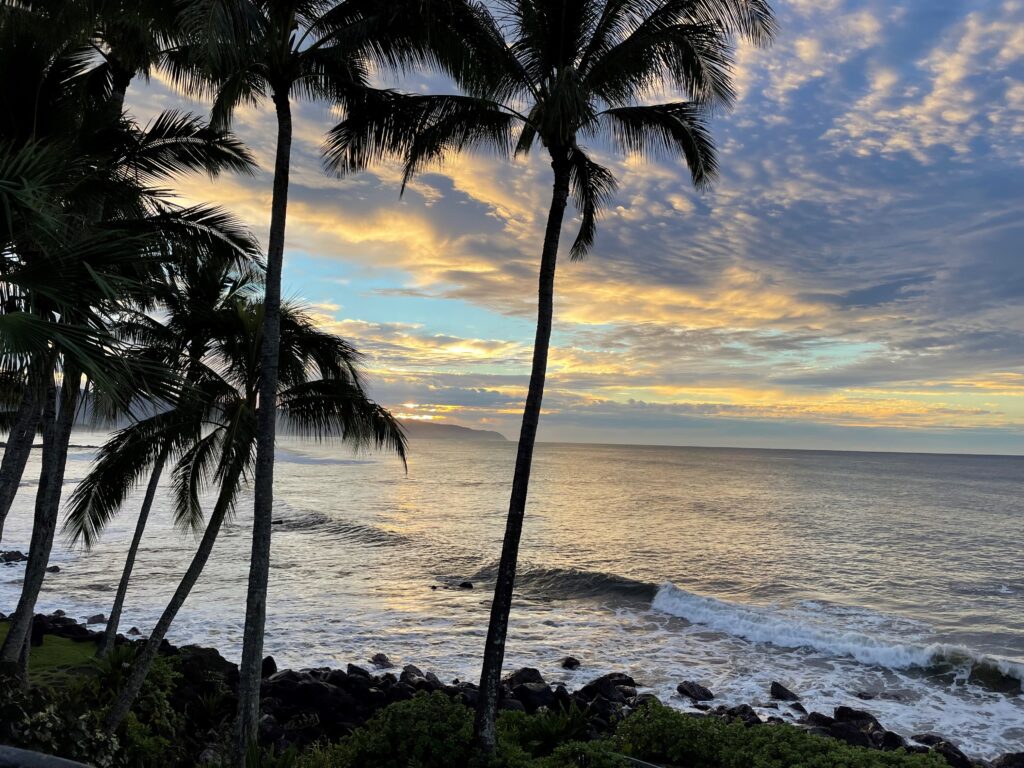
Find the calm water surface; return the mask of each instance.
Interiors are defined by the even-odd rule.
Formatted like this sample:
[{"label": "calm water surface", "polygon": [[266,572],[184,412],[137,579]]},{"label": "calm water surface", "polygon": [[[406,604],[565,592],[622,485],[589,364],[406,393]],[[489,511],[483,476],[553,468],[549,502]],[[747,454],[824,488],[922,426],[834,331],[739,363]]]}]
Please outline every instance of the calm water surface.
[{"label": "calm water surface", "polygon": [[[685,678],[709,685],[723,703],[768,704],[768,684],[776,679],[801,694],[807,707],[825,711],[842,703],[870,709],[888,726],[905,734],[937,730],[980,757],[1024,748],[1024,565],[1023,458],[543,444],[538,448],[521,556],[521,581],[510,632],[506,667],[537,666],[548,679],[578,684],[607,671],[628,671],[649,689],[684,708],[673,688]],[[266,647],[282,666],[344,665],[383,651],[399,663],[415,663],[448,678],[476,679],[489,604],[488,593],[503,530],[514,443],[415,441],[408,475],[393,458],[352,456],[336,446],[283,442],[278,461],[275,533]],[[236,519],[226,526],[207,571],[171,633],[171,641],[211,644],[237,659],[243,616],[252,497],[242,496]],[[89,614],[108,609],[132,528],[136,498],[91,554],[55,547],[60,573],[48,576],[40,607]],[[137,567],[122,627],[151,628],[182,572],[197,539],[175,532],[160,498]],[[28,547],[33,487],[25,483],[5,532],[4,549]],[[23,567],[0,567],[0,611],[14,609]],[[87,471],[95,448],[72,449],[67,492]],[[580,671],[565,673],[557,662],[569,653],[584,661]],[[76,435],[75,443],[98,445],[99,435]],[[455,588],[464,579],[475,583],[473,591]],[[39,472],[35,455],[25,479]]]}]

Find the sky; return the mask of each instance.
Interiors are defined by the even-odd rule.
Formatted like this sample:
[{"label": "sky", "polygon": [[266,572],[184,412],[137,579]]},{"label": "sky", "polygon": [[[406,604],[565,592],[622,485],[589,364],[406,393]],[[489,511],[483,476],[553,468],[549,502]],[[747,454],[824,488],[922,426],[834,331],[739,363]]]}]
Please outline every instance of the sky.
[{"label": "sky", "polygon": [[[578,219],[567,222],[557,280],[553,346],[539,438],[545,441],[1024,454],[1024,0],[776,0],[780,32],[771,49],[740,48],[736,76],[739,100],[713,122],[723,172],[713,190],[697,194],[681,159],[640,160],[596,147],[596,155],[618,175],[619,189],[599,227],[596,246],[586,262],[566,258]],[[366,354],[372,396],[401,416],[496,430],[516,438],[529,370],[535,321],[538,261],[551,188],[550,168],[539,154],[513,163],[482,154],[457,156],[417,179],[400,199],[398,169],[387,165],[344,180],[324,175],[319,155],[323,134],[337,121],[328,104],[298,103],[284,280],[285,295],[308,304],[321,325],[346,337]],[[216,202],[234,212],[265,242],[269,218],[275,127],[272,105],[239,111],[233,128],[252,148],[262,168],[255,176],[183,180],[182,200]],[[144,121],[163,109],[208,109],[179,95],[159,75],[128,92],[127,109]],[[444,79],[419,72],[400,82],[410,92],[451,92]]]}]

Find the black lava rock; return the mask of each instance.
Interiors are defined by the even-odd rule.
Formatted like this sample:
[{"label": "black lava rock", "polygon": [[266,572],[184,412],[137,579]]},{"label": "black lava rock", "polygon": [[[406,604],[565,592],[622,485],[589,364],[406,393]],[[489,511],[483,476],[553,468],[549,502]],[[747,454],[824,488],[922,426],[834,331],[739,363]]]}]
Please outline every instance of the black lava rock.
[{"label": "black lava rock", "polygon": [[709,701],[714,699],[714,694],[707,688],[693,681],[683,681],[677,687],[677,692],[681,695],[687,697],[696,702]]},{"label": "black lava rock", "polygon": [[773,681],[770,686],[770,694],[771,698],[783,701],[792,702],[799,701],[800,697],[795,693],[781,684]]}]

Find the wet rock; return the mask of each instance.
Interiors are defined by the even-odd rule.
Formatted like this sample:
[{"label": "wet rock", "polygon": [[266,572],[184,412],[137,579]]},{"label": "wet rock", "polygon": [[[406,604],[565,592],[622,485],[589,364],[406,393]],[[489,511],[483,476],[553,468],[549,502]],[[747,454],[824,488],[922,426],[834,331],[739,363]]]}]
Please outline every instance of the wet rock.
[{"label": "wet rock", "polygon": [[60,618],[65,617],[66,613],[62,610],[59,609],[54,611],[50,615],[51,617]]},{"label": "wet rock", "polygon": [[791,709],[799,713],[807,715],[807,710],[802,704],[798,702],[794,702],[789,705]]},{"label": "wet rock", "polygon": [[352,664],[348,664],[346,671],[349,676],[356,676],[368,679],[372,679],[370,672],[363,668]]},{"label": "wet rock", "polygon": [[599,697],[614,703],[621,704],[635,694],[636,682],[632,677],[621,673],[610,673],[594,680],[581,688],[577,695],[585,701],[592,702]]},{"label": "wet rock", "polygon": [[413,698],[416,692],[415,688],[408,684],[403,682],[398,682],[388,688],[386,694],[388,703],[407,700]]},{"label": "wet rock", "polygon": [[992,768],[1024,768],[1024,752],[1018,752],[1016,753],[1007,753],[995,759],[992,764]]},{"label": "wet rock", "polygon": [[773,681],[770,686],[770,694],[771,698],[782,701],[793,702],[799,701],[800,697],[795,693],[778,682]]},{"label": "wet rock", "polygon": [[506,676],[502,681],[505,684],[511,689],[523,684],[532,683],[547,684],[538,669],[526,667],[515,671]]},{"label": "wet rock", "polygon": [[270,654],[263,659],[261,666],[261,678],[267,678],[276,673],[278,669],[275,659]]},{"label": "wet rock", "polygon": [[869,712],[862,710],[858,710],[845,706],[840,706],[835,708],[833,716],[836,721],[841,722],[853,722],[860,723],[869,722],[877,724],[876,718]]},{"label": "wet rock", "polygon": [[947,741],[944,740],[932,746],[932,751],[940,756],[953,768],[973,768],[973,763],[958,747]]},{"label": "wet rock", "polygon": [[561,668],[568,670],[576,670],[581,666],[581,662],[573,656],[568,656],[563,658],[561,662]]},{"label": "wet rock", "polygon": [[12,564],[20,562],[25,562],[29,559],[26,555],[19,551],[15,551],[0,551],[0,563],[7,564]]},{"label": "wet rock", "polygon": [[53,566],[49,566],[45,569],[47,573],[58,573],[60,572],[60,568],[56,565],[51,565]]},{"label": "wet rock", "polygon": [[403,669],[399,677],[400,680],[405,681],[410,677],[424,677],[423,671],[415,665],[411,664],[407,664]]},{"label": "wet rock", "polygon": [[101,613],[102,614],[96,614],[87,618],[85,623],[88,625],[97,624],[101,624],[106,623],[106,619],[105,615]]},{"label": "wet rock", "polygon": [[922,734],[915,734],[911,736],[911,740],[930,747],[944,741],[943,737],[935,734],[924,733]]},{"label": "wet rock", "polygon": [[377,653],[371,657],[370,662],[376,669],[387,669],[394,668],[394,665],[386,654],[382,653]]},{"label": "wet rock", "polygon": [[514,698],[506,697],[499,702],[499,709],[502,710],[526,712],[526,709],[522,702]]},{"label": "wet rock", "polygon": [[511,696],[523,704],[527,712],[532,714],[542,707],[552,708],[556,702],[556,695],[549,686],[543,683],[525,683],[512,688]]},{"label": "wet rock", "polygon": [[811,712],[804,721],[809,727],[822,727],[826,728],[830,727],[834,724],[835,720],[831,717],[818,712]]},{"label": "wet rock", "polygon": [[134,626],[128,630],[127,634],[130,636],[140,636],[141,632],[139,628]]},{"label": "wet rock", "polygon": [[744,704],[729,708],[725,712],[725,716],[731,721],[738,720],[749,726],[758,725],[762,722],[760,718],[750,705]]},{"label": "wet rock", "polygon": [[458,585],[460,589],[472,590],[474,587],[473,583],[469,581],[463,581]]},{"label": "wet rock", "polygon": [[681,695],[689,698],[695,702],[709,701],[714,699],[714,694],[707,688],[693,681],[684,681],[677,685],[677,692]]},{"label": "wet rock", "polygon": [[890,731],[885,731],[879,743],[880,748],[887,751],[892,751],[906,747],[907,743],[906,739],[897,733]]},{"label": "wet rock", "polygon": [[874,744],[868,733],[863,730],[854,722],[834,722],[827,730],[828,735],[833,738],[840,740],[852,746],[870,748],[874,746]]},{"label": "wet rock", "polygon": [[642,706],[661,706],[662,704],[661,700],[656,695],[649,693],[643,693],[635,696],[627,703],[636,710]]}]

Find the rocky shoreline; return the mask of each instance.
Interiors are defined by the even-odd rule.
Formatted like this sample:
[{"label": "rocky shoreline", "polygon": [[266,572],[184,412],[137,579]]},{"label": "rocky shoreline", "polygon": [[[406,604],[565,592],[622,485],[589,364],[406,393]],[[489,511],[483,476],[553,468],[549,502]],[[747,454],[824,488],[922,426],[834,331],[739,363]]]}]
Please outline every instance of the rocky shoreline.
[{"label": "rocky shoreline", "polygon": [[[260,732],[261,743],[281,749],[294,745],[301,747],[345,736],[389,704],[413,698],[417,693],[440,691],[472,708],[479,695],[475,683],[456,680],[447,683],[411,664],[397,669],[384,653],[378,653],[363,666],[350,664],[344,669],[320,668],[279,670],[272,656],[264,659]],[[938,734],[917,734],[908,739],[886,728],[869,712],[840,705],[830,715],[806,710],[797,694],[776,681],[765,694],[770,701],[757,706],[779,712],[763,720],[749,703],[733,706],[714,705],[714,693],[694,680],[682,680],[676,690],[695,710],[693,717],[712,717],[741,722],[748,727],[792,727],[859,747],[884,751],[903,749],[915,753],[935,753],[953,768],[1024,768],[1024,752],[1008,753],[990,762],[969,758],[954,744]],[[532,713],[542,708],[577,708],[588,716],[589,738],[601,738],[635,709],[659,698],[637,690],[643,686],[630,676],[622,673],[603,674],[573,692],[561,684],[549,684],[536,669],[522,668],[506,676],[502,685],[500,708]],[[214,649],[188,645],[178,648],[164,641],[161,654],[175,659],[181,680],[174,704],[183,711],[214,696],[223,696],[225,711],[233,711],[239,669]],[[104,623],[103,615],[92,616],[83,624],[59,611],[33,617],[32,643],[39,646],[47,634],[80,642],[96,642],[102,635],[89,627]],[[210,731],[207,760],[216,761],[220,734]],[[561,661],[566,670],[578,669],[580,662],[569,656]],[[142,642],[119,634],[118,644]],[[139,631],[133,627],[128,634],[138,637]]]}]

